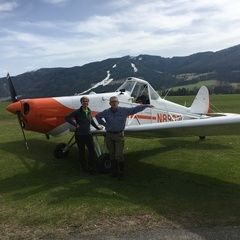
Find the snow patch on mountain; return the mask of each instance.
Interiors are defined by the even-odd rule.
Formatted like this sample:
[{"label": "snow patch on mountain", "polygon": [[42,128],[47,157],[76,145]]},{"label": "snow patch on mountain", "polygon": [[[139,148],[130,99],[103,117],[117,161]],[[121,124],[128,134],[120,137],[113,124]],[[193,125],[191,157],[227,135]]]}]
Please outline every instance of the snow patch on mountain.
[{"label": "snow patch on mountain", "polygon": [[115,64],[111,67],[113,68],[116,68],[117,64]]},{"label": "snow patch on mountain", "polygon": [[133,67],[134,72],[138,72],[138,70],[133,62],[132,64],[131,62],[132,69]]},{"label": "snow patch on mountain", "polygon": [[108,69],[107,74],[106,78],[105,78],[101,81],[95,84],[95,85],[88,89],[78,94],[79,95],[85,94],[86,93],[93,89],[97,88],[99,86],[105,86],[109,84],[113,79],[114,78],[110,78],[111,75],[109,70]]}]

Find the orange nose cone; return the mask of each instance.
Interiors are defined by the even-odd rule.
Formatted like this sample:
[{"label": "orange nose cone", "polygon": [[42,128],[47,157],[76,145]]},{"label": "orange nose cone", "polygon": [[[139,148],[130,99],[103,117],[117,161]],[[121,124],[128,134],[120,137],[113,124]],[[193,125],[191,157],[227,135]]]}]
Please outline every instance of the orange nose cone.
[{"label": "orange nose cone", "polygon": [[19,102],[16,102],[9,104],[6,109],[8,111],[12,113],[16,114],[17,111],[21,111],[21,103]]}]

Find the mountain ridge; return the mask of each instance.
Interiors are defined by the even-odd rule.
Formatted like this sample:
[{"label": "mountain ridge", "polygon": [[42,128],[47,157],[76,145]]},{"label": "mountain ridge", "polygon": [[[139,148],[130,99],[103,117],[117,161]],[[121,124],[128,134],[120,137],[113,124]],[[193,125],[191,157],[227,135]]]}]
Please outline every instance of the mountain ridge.
[{"label": "mountain ridge", "polygon": [[[43,68],[33,71],[20,74],[11,78],[18,94],[27,97],[37,97],[60,96],[72,95],[81,92],[94,86],[101,82],[104,83],[104,79],[109,82],[104,88],[100,86],[94,89],[96,92],[103,91],[115,90],[119,82],[128,77],[138,77],[149,81],[151,85],[158,90],[184,85],[205,80],[217,80],[220,85],[227,84],[240,84],[240,44],[232,47],[214,52],[210,51],[195,53],[188,56],[176,56],[169,58],[154,55],[142,54],[134,57],[129,55],[118,58],[110,58],[100,61],[88,63],[82,66],[76,66],[68,68],[61,67],[51,68]],[[6,78],[0,78],[0,97],[5,97],[9,96]],[[107,80],[114,79],[111,81]]]}]

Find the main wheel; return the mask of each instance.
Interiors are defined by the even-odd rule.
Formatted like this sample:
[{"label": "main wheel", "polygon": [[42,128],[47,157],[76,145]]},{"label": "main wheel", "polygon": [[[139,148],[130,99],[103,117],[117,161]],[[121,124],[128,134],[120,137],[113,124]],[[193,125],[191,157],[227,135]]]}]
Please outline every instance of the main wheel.
[{"label": "main wheel", "polygon": [[69,150],[65,151],[64,150],[67,145],[68,144],[63,143],[59,143],[56,147],[54,151],[54,157],[58,159],[66,158],[68,156]]},{"label": "main wheel", "polygon": [[107,153],[100,155],[97,160],[97,170],[102,173],[107,173],[111,172],[112,167],[112,163],[110,159],[109,154],[105,154]]}]

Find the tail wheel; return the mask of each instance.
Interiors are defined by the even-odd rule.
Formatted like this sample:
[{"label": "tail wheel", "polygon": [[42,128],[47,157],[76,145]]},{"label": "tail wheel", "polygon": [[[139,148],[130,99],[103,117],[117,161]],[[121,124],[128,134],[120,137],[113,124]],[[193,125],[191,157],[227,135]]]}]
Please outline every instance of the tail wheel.
[{"label": "tail wheel", "polygon": [[67,145],[68,144],[62,143],[61,143],[57,145],[54,151],[54,157],[58,159],[66,158],[68,156],[69,150],[65,151],[65,149]]},{"label": "tail wheel", "polygon": [[200,141],[201,140],[205,140],[206,138],[206,136],[199,136]]}]

